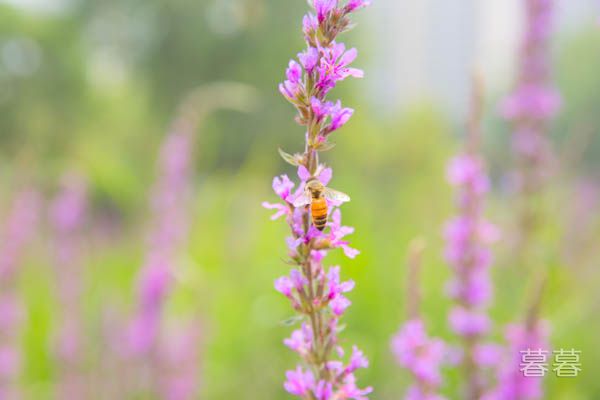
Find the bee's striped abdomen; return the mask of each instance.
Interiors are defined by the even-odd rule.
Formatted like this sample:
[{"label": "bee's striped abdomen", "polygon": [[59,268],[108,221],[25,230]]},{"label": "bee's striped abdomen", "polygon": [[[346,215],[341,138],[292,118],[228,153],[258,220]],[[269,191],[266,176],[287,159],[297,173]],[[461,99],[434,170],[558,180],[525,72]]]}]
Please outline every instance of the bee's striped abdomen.
[{"label": "bee's striped abdomen", "polygon": [[326,225],[327,221],[327,203],[325,197],[319,197],[321,198],[316,198],[312,200],[311,207],[311,212],[313,224],[318,230],[323,231]]}]

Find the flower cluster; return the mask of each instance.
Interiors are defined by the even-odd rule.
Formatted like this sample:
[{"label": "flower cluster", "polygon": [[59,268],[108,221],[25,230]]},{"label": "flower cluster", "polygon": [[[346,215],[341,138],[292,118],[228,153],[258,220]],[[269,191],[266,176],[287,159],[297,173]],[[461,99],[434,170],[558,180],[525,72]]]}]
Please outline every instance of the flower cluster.
[{"label": "flower cluster", "polygon": [[50,221],[54,231],[55,261],[55,268],[56,282],[61,311],[61,321],[56,340],[56,355],[60,361],[61,368],[60,373],[59,398],[79,398],[84,397],[85,378],[82,374],[83,351],[85,344],[84,324],[81,318],[82,312],[80,304],[83,291],[81,276],[82,248],[81,235],[87,208],[87,190],[85,181],[78,175],[71,173],[64,176],[61,191],[51,204],[50,213]]},{"label": "flower cluster", "polygon": [[159,165],[159,178],[153,190],[151,198],[152,215],[154,219],[149,238],[149,247],[144,267],[140,270],[139,281],[139,309],[129,328],[128,346],[131,353],[136,354],[147,354],[156,345],[159,332],[163,305],[170,290],[174,268],[173,264],[177,256],[177,250],[184,240],[186,231],[186,203],[189,187],[189,150],[191,146],[191,137],[185,133],[175,132],[167,136],[161,151]]},{"label": "flower cluster", "polygon": [[481,343],[481,339],[488,333],[491,324],[486,310],[492,295],[492,286],[490,282],[489,269],[492,260],[491,253],[487,245],[497,239],[498,234],[497,229],[483,218],[483,197],[487,192],[489,185],[482,160],[472,151],[455,157],[449,164],[448,173],[448,181],[458,188],[457,199],[459,214],[447,223],[445,230],[446,245],[445,256],[447,261],[453,269],[454,275],[447,288],[449,296],[456,302],[449,315],[450,328],[463,339],[463,347],[462,362],[468,374],[467,398],[476,399],[481,396],[484,383],[480,373],[482,367],[489,366],[487,354],[492,353],[495,346]]},{"label": "flower cluster", "polygon": [[196,371],[194,367],[197,353],[192,346],[185,352],[178,349],[176,341],[191,340],[196,334],[196,327],[189,325],[194,331],[175,332],[166,336],[163,310],[174,285],[174,276],[177,266],[178,254],[186,240],[188,228],[188,205],[191,176],[192,134],[196,124],[194,120],[190,121],[187,115],[181,115],[175,122],[171,132],[167,135],[162,145],[158,163],[158,178],[151,192],[151,225],[148,240],[148,246],[145,263],[138,275],[138,300],[137,309],[126,330],[125,347],[124,352],[135,360],[141,380],[147,379],[147,370],[154,376],[162,376],[160,380],[140,383],[165,398],[177,400],[192,398],[197,390]]},{"label": "flower cluster", "polygon": [[[303,30],[308,47],[305,51],[298,54],[297,60],[291,60],[286,71],[286,80],[279,85],[279,90],[286,99],[295,106],[298,111],[296,121],[307,128],[307,145],[315,151],[325,151],[332,147],[326,140],[330,134],[345,125],[353,114],[354,110],[342,106],[341,101],[332,102],[325,100],[326,95],[338,82],[350,77],[363,78],[363,71],[349,66],[357,57],[357,52],[354,48],[347,50],[344,44],[335,42],[336,36],[350,27],[349,14],[368,5],[370,0],[349,0],[345,6],[340,5],[338,0],[312,0],[316,15],[310,13],[305,16],[303,22]],[[312,172],[317,163],[307,163],[308,160],[303,160]]]},{"label": "flower cluster", "polygon": [[289,253],[289,263],[294,266],[287,275],[276,280],[275,288],[290,300],[292,306],[301,316],[303,323],[284,344],[298,354],[305,364],[287,372],[284,387],[289,393],[304,399],[317,400],[366,399],[372,388],[361,389],[357,386],[354,372],[359,368],[366,368],[369,362],[355,346],[347,364],[342,361],[344,353],[338,342],[339,320],[352,302],[344,295],[354,288],[354,282],[340,279],[340,267],[335,266],[328,269],[323,266],[323,260],[329,250],[339,248],[351,259],[359,253],[344,238],[353,232],[353,228],[341,225],[340,201],[326,200],[328,222],[323,230],[317,229],[312,223],[310,207],[294,206],[296,199],[307,195],[307,182],[317,180],[325,188],[332,177],[332,170],[319,163],[319,152],[330,150],[333,146],[328,140],[329,136],[347,123],[354,111],[341,105],[340,101],[327,101],[326,96],[336,83],[349,77],[363,77],[363,72],[350,66],[357,54],[355,49],[346,50],[344,44],[336,42],[336,36],[350,27],[350,13],[369,5],[367,0],[350,0],[343,5],[337,0],[312,0],[315,14],[309,13],[304,17],[303,28],[307,49],[299,54],[297,60],[291,60],[285,74],[287,78],[279,87],[281,93],[298,111],[296,121],[306,128],[306,145],[304,153],[291,155],[280,150],[283,159],[296,167],[300,183],[298,187],[285,175],[273,179],[273,189],[282,202],[274,204],[264,202],[263,206],[277,211],[271,219],[284,217],[292,233],[286,240]]},{"label": "flower cluster", "polygon": [[406,322],[401,329],[393,338],[391,344],[391,349],[398,363],[412,373],[416,383],[409,388],[405,396],[405,400],[442,400],[445,398],[437,394],[439,388],[442,382],[440,367],[445,363],[447,356],[447,347],[441,339],[431,338],[428,336],[422,320],[418,317]]},{"label": "flower cluster", "polygon": [[[338,321],[352,302],[344,295],[354,288],[354,281],[341,281],[339,266],[333,266],[326,270],[322,262],[328,250],[339,248],[350,258],[354,258],[358,253],[344,238],[353,232],[353,228],[341,225],[341,213],[335,202],[329,201],[331,221],[327,223],[328,230],[321,232],[309,223],[310,217],[304,207],[294,208],[293,201],[304,192],[306,181],[309,177],[305,166],[300,166],[298,173],[301,182],[298,189],[294,191],[295,184],[285,175],[274,178],[273,189],[283,203],[263,203],[264,207],[278,210],[272,217],[277,218],[284,216],[291,229],[291,235],[286,239],[290,263],[298,267],[291,269],[289,274],[275,280],[275,288],[290,300],[292,307],[308,320],[283,343],[298,354],[306,364],[314,366],[319,373],[316,377],[310,369],[306,371],[300,367],[295,371],[288,371],[285,387],[288,392],[304,398],[313,399],[361,399],[370,392],[370,388],[360,389],[356,386],[353,372],[368,365],[367,361],[359,350],[354,348],[348,365],[330,359],[330,355],[334,350],[338,356],[343,357],[343,350],[338,344]],[[317,177],[325,186],[333,176],[331,169],[319,166]]]},{"label": "flower cluster", "polygon": [[19,328],[24,316],[24,309],[16,291],[19,266],[25,253],[25,249],[35,232],[37,227],[40,205],[40,198],[38,193],[31,189],[26,189],[16,194],[10,212],[5,218],[5,224],[2,228],[1,236],[0,263],[0,286],[2,290],[0,294],[0,398],[18,398],[17,383],[21,362],[20,347],[17,343],[21,333]]},{"label": "flower cluster", "polygon": [[520,62],[520,73],[518,84],[513,93],[506,98],[502,104],[501,109],[502,115],[514,124],[514,132],[512,140],[513,151],[521,168],[517,173],[517,185],[520,190],[525,193],[535,192],[543,182],[548,170],[547,166],[551,153],[549,142],[546,136],[546,122],[558,112],[561,103],[560,94],[549,84],[550,70],[549,53],[548,48],[550,36],[552,32],[553,6],[553,0],[526,0],[526,25],[522,44]]}]

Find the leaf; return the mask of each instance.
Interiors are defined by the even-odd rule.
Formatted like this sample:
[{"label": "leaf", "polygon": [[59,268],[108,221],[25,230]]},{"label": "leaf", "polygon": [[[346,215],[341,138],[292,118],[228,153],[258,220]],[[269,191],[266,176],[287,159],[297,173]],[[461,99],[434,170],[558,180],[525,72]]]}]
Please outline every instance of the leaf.
[{"label": "leaf", "polygon": [[296,324],[304,319],[304,317],[302,316],[293,316],[281,321],[281,323],[282,325],[287,326],[291,326]]},{"label": "leaf", "polygon": [[328,151],[334,148],[335,147],[335,143],[327,142],[320,142],[315,146],[315,150],[322,152]]},{"label": "leaf", "polygon": [[302,155],[296,153],[296,154],[292,155],[288,153],[287,153],[280,148],[279,147],[278,151],[283,160],[290,164],[294,166],[299,166],[301,163],[302,159]]}]

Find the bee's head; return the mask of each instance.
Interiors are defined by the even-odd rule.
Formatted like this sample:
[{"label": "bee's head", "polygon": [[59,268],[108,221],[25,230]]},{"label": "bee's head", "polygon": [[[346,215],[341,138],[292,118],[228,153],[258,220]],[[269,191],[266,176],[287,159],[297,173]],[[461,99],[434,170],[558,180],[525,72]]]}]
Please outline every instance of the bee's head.
[{"label": "bee's head", "polygon": [[306,183],[306,187],[310,192],[313,196],[318,196],[323,192],[324,188],[323,184],[317,179],[315,178],[310,178]]}]

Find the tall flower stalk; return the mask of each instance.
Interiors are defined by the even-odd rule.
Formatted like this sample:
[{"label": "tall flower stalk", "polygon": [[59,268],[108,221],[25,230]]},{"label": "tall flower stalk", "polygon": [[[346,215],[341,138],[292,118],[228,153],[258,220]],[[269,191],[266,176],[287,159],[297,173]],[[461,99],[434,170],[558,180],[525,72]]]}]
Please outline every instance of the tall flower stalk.
[{"label": "tall flower stalk", "polygon": [[19,270],[25,251],[37,228],[40,205],[40,199],[38,193],[31,189],[25,189],[15,195],[11,208],[5,218],[1,233],[0,250],[0,398],[12,399],[19,398],[18,381],[21,365],[21,356],[19,339],[21,334],[20,328],[24,318],[24,310],[17,289]]},{"label": "tall flower stalk", "polygon": [[496,346],[483,343],[489,331],[491,322],[487,312],[492,295],[492,286],[490,280],[489,269],[492,259],[488,244],[497,238],[497,229],[484,218],[484,198],[489,188],[489,181],[485,171],[484,159],[479,155],[480,125],[482,102],[481,83],[474,78],[471,105],[471,114],[468,130],[468,139],[464,151],[450,162],[447,173],[449,182],[458,189],[456,201],[459,214],[449,221],[445,228],[446,245],[445,256],[453,271],[454,275],[448,286],[448,293],[456,303],[448,315],[451,328],[462,340],[462,356],[461,360],[466,384],[464,398],[468,400],[478,400],[487,386],[482,370],[495,361]]},{"label": "tall flower stalk", "polygon": [[554,7],[554,0],[523,0],[526,18],[519,59],[520,63],[516,88],[504,101],[501,108],[502,115],[513,124],[512,148],[517,167],[516,176],[516,187],[521,196],[519,228],[521,232],[520,242],[526,244],[537,229],[540,221],[538,198],[547,180],[552,154],[548,133],[548,123],[559,110],[561,101],[559,93],[551,85],[551,66],[549,48],[553,25]]},{"label": "tall flower stalk", "polygon": [[439,394],[439,389],[442,383],[441,368],[448,360],[448,350],[446,345],[441,339],[429,337],[419,311],[420,305],[420,281],[419,277],[422,261],[422,255],[424,248],[424,243],[418,239],[411,243],[409,251],[407,289],[408,321],[404,323],[396,335],[391,340],[391,350],[399,365],[409,370],[415,383],[410,386],[405,395],[405,400],[441,400],[445,398]]},{"label": "tall flower stalk", "polygon": [[[548,133],[548,124],[560,108],[560,95],[551,85],[551,66],[549,48],[553,25],[554,9],[554,0],[523,0],[526,18],[524,34],[521,49],[519,75],[516,90],[504,101],[502,109],[504,115],[514,126],[512,145],[517,165],[517,186],[520,196],[520,214],[518,242],[518,254],[529,269],[542,263],[536,259],[537,242],[543,217],[540,202],[548,176],[552,154]],[[514,362],[520,359],[521,351],[544,349],[548,347],[547,343],[549,331],[547,324],[540,320],[540,304],[544,285],[540,285],[534,297],[525,322],[509,325],[506,329],[506,337],[511,357],[499,372],[498,379],[498,386],[494,394],[498,399],[535,400],[543,397],[542,378],[525,377]]]},{"label": "tall flower stalk", "polygon": [[353,289],[354,282],[340,280],[340,266],[325,268],[322,261],[330,249],[341,248],[348,257],[354,258],[359,252],[350,247],[343,237],[353,232],[353,228],[341,225],[340,201],[327,200],[328,220],[323,231],[318,229],[312,221],[310,206],[294,206],[295,200],[306,194],[307,182],[316,183],[322,188],[331,180],[332,170],[319,163],[319,153],[333,148],[328,138],[349,120],[354,111],[341,105],[340,101],[326,101],[327,94],[340,81],[348,77],[363,77],[363,71],[349,67],[358,54],[355,49],[346,50],[344,44],[336,42],[337,36],[350,28],[350,14],[368,5],[368,0],[351,0],[342,4],[337,0],[312,0],[315,13],[308,13],[303,20],[303,30],[307,48],[298,55],[298,61],[292,59],[286,72],[287,79],[279,87],[281,93],[298,111],[295,121],[306,128],[304,153],[293,155],[280,151],[284,160],[297,167],[300,181],[298,189],[294,191],[295,184],[285,175],[273,179],[273,189],[283,202],[277,204],[263,203],[265,207],[278,210],[272,219],[284,216],[291,229],[291,235],[287,240],[290,264],[294,266],[289,275],[276,279],[275,288],[290,300],[293,308],[301,315],[302,325],[283,343],[301,356],[303,363],[287,373],[284,387],[289,393],[304,399],[318,400],[364,399],[373,390],[357,388],[354,372],[369,365],[361,351],[355,345],[347,363],[341,362],[344,352],[339,344],[338,334],[340,330],[339,321],[351,302],[343,295]]},{"label": "tall flower stalk", "polygon": [[506,342],[506,348],[503,354],[503,359],[497,368],[497,385],[491,392],[487,394],[484,400],[539,400],[544,398],[543,383],[543,375],[533,374],[527,374],[523,368],[524,364],[523,354],[529,351],[549,353],[550,345],[548,340],[550,331],[548,323],[540,319],[539,315],[545,284],[545,278],[538,278],[533,289],[529,307],[524,321],[506,325],[504,334]]},{"label": "tall flower stalk", "polygon": [[193,91],[182,101],[172,125],[161,146],[157,168],[158,177],[150,194],[151,218],[145,262],[138,275],[138,300],[137,309],[127,329],[126,352],[137,362],[143,391],[149,390],[169,400],[183,400],[193,398],[198,391],[197,362],[199,346],[189,347],[187,352],[179,350],[180,343],[199,336],[199,328],[196,322],[180,325],[186,331],[165,333],[164,308],[173,289],[181,252],[188,239],[189,207],[193,179],[192,164],[196,140],[194,136],[196,130],[206,115],[218,108],[226,108],[246,112],[252,109],[251,102],[256,96],[253,89],[245,85],[232,82],[221,82],[200,87]]},{"label": "tall flower stalk", "polygon": [[82,319],[81,298],[83,292],[82,275],[82,243],[81,234],[85,219],[87,204],[86,185],[82,178],[74,174],[66,174],[63,179],[61,191],[51,204],[50,213],[50,223],[53,231],[54,245],[56,286],[60,307],[60,316],[56,334],[55,354],[59,363],[59,386],[57,390],[57,397],[64,399],[78,399],[88,396],[85,392],[85,377],[83,373],[85,338],[84,325]]}]

